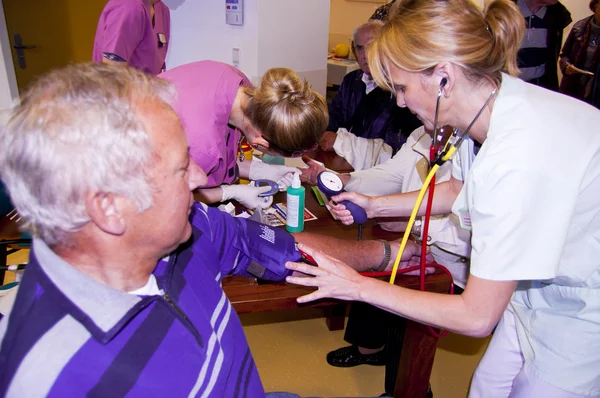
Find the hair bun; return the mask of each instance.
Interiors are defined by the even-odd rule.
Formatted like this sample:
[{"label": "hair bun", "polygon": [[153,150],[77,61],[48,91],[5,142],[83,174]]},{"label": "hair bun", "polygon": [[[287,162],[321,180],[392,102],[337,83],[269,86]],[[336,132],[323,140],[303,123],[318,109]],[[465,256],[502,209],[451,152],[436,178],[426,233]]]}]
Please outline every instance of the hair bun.
[{"label": "hair bun", "polygon": [[313,93],[309,84],[306,82],[300,90],[288,90],[281,92],[280,99],[282,101],[286,101],[292,104],[302,106],[306,105],[313,102],[315,98],[314,93]]},{"label": "hair bun", "polygon": [[302,93],[297,90],[290,82],[281,81],[277,88],[279,92],[279,97],[283,100],[290,101],[294,101],[300,99]]},{"label": "hair bun", "polygon": [[266,71],[258,87],[248,87],[243,90],[249,99],[244,109],[244,113],[255,127],[265,136],[280,148],[293,151],[311,149],[318,141],[328,125],[328,117],[327,104],[321,95],[312,91],[310,84],[290,69],[284,68],[273,68]]},{"label": "hair bun", "polygon": [[287,68],[272,68],[267,71],[264,76],[261,83],[261,88],[264,93],[268,93],[276,101],[284,101],[293,104],[304,105],[314,101],[314,95],[309,84],[301,79],[295,72]]}]

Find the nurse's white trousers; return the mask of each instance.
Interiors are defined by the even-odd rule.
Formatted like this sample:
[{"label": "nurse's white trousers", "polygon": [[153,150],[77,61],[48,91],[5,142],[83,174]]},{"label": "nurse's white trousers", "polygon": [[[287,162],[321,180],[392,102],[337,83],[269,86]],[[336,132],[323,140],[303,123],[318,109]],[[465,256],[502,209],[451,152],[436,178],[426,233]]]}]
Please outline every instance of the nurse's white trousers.
[{"label": "nurse's white trousers", "polygon": [[489,346],[474,374],[468,398],[530,398],[534,397],[553,398],[579,398],[585,396],[572,393],[555,387],[539,378],[532,370],[529,365],[525,364],[518,339],[514,315],[509,306],[505,311],[495,331]]}]

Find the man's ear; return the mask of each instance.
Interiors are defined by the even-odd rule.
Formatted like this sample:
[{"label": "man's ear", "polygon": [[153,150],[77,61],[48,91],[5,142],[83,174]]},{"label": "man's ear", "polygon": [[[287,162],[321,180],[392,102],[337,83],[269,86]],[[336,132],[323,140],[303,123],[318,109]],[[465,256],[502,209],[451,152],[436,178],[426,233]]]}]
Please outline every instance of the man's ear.
[{"label": "man's ear", "polygon": [[456,72],[455,68],[453,64],[448,62],[440,62],[435,68],[433,75],[434,81],[438,84],[443,96],[448,99],[452,91],[455,82]]},{"label": "man's ear", "polygon": [[121,235],[125,233],[127,226],[122,213],[122,206],[119,206],[119,197],[111,193],[91,192],[86,195],[86,208],[93,223],[100,229],[108,234],[117,235]]}]

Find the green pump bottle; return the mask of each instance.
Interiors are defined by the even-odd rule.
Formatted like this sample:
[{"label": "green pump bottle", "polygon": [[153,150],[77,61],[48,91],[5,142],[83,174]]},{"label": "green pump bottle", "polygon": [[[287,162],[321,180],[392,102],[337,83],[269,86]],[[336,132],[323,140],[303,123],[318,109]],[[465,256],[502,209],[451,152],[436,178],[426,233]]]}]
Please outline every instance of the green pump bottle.
[{"label": "green pump bottle", "polygon": [[289,232],[301,232],[304,228],[304,219],[305,197],[305,189],[300,182],[299,173],[295,173],[291,186],[287,188],[287,198],[286,205],[287,209],[286,216],[286,230]]}]

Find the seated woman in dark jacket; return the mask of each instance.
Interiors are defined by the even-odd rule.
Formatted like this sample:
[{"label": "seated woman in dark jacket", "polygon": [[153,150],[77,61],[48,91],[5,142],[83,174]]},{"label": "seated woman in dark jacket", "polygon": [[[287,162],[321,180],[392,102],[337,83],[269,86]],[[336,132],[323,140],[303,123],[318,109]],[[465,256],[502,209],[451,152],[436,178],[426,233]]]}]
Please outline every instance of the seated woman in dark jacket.
[{"label": "seated woman in dark jacket", "polygon": [[585,101],[600,108],[600,86],[598,79],[600,56],[600,6],[600,0],[591,0],[589,6],[594,14],[575,23],[563,47],[560,57],[560,65],[563,75],[560,87],[560,92]]}]

